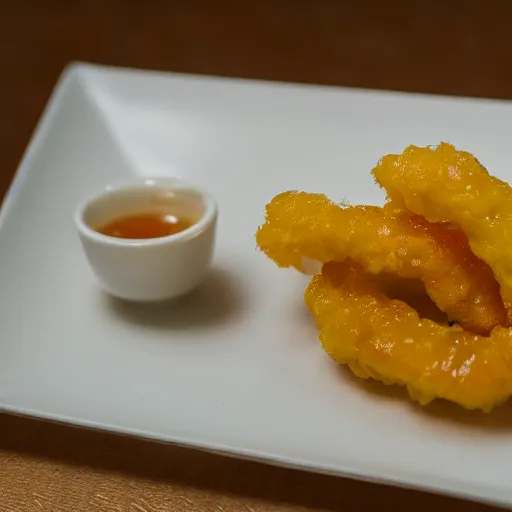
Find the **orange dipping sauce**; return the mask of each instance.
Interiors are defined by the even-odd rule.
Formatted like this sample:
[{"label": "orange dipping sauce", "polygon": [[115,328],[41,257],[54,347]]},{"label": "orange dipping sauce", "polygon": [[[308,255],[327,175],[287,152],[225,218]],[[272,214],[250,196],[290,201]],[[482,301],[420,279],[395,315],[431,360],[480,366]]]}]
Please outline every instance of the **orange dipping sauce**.
[{"label": "orange dipping sauce", "polygon": [[171,214],[161,213],[143,213],[122,217],[114,220],[96,229],[97,232],[112,237],[126,239],[147,239],[164,237],[178,233],[188,228],[194,223],[189,220],[177,217]]}]

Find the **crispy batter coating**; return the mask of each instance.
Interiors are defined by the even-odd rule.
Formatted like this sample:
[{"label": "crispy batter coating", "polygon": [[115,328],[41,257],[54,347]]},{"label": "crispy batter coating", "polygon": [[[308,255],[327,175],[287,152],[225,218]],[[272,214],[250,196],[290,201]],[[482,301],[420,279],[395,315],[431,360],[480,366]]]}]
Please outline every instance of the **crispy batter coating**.
[{"label": "crispy batter coating", "polygon": [[389,155],[381,159],[372,172],[378,184],[386,189],[388,196],[397,206],[406,208],[432,222],[448,222],[458,225],[467,235],[471,249],[479,257],[490,265],[501,287],[501,294],[507,308],[512,308],[512,188],[506,183],[490,175],[484,167],[469,153],[457,150],[451,145],[443,143],[434,148],[410,146],[400,155]]},{"label": "crispy batter coating", "polygon": [[406,386],[412,398],[424,405],[437,397],[443,398],[457,403],[468,409],[481,409],[486,412],[505,401],[512,393],[512,329],[499,326],[494,329],[489,337],[482,337],[456,327],[446,327],[427,319],[420,319],[417,312],[402,301],[391,300],[381,293],[375,283],[368,279],[359,265],[349,260],[343,263],[329,263],[324,265],[323,272],[313,278],[305,294],[305,302],[315,319],[320,331],[319,337],[324,348],[331,357],[340,363],[347,364],[356,375],[363,378],[373,378],[388,384],[398,384]]},{"label": "crispy batter coating", "polygon": [[384,272],[409,279],[418,279],[424,282],[428,294],[441,310],[465,327],[479,333],[488,333],[495,325],[506,322],[506,313],[499,294],[499,287],[488,265],[474,256],[469,247],[465,235],[459,230],[442,225],[430,223],[405,211],[396,211],[391,207],[360,206],[344,207],[334,204],[325,195],[294,192],[287,192],[276,196],[266,207],[266,223],[258,229],[256,239],[261,250],[281,267],[293,266],[301,271],[304,258],[321,262],[340,261],[351,258],[363,266],[364,270],[376,274]]}]

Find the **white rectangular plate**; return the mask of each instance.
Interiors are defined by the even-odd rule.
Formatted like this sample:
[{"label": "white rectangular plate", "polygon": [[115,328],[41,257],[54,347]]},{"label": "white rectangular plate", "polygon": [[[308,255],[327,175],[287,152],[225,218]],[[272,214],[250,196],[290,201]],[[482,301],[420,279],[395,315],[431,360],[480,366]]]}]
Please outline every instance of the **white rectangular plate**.
[{"label": "white rectangular plate", "polygon": [[[74,65],[64,73],[29,147],[2,211],[0,223],[0,407],[4,410],[157,439],[318,471],[415,487],[501,504],[512,504],[512,412],[506,405],[488,416],[442,403],[424,409],[411,403],[401,391],[357,380],[334,364],[316,342],[316,330],[301,302],[307,280],[296,272],[279,270],[255,249],[253,234],[262,220],[265,204],[277,193],[290,189],[324,192],[335,199],[378,204],[383,198],[368,173],[382,154],[401,151],[408,144],[428,145],[447,140],[476,154],[493,173],[512,182],[511,103],[185,76]],[[126,306],[102,294],[86,263],[72,221],[73,210],[87,194],[130,176],[177,176],[206,188],[218,198],[220,213],[215,270],[199,291],[171,309]]]}]

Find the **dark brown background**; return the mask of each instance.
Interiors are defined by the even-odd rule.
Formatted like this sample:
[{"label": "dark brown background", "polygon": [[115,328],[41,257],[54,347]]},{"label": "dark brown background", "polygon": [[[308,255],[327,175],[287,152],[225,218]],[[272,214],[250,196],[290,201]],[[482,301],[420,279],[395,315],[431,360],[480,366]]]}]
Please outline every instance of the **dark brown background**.
[{"label": "dark brown background", "polygon": [[[1,75],[0,158],[0,194],[5,192],[40,113],[63,67],[72,59],[119,65],[196,73],[488,97],[512,98],[512,40],[510,30],[512,11],[507,2],[441,1],[243,0],[239,1],[73,0],[50,1],[0,0],[0,71]],[[52,511],[226,511],[288,511],[301,509],[343,511],[391,510],[395,511],[426,510],[483,511],[488,507],[421,493],[273,468],[130,439],[0,415],[0,511],[45,510]]]}]

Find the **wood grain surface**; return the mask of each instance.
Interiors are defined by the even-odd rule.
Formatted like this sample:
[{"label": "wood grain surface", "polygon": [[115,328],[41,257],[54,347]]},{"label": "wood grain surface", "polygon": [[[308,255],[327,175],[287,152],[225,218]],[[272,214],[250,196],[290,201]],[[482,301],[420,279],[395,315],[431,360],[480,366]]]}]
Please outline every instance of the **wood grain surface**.
[{"label": "wood grain surface", "polygon": [[[499,98],[512,98],[512,40],[510,32],[512,5],[505,1],[291,0],[178,0],[59,0],[0,0],[1,113],[0,122],[0,194],[6,191],[35,124],[63,67],[72,60],[194,73]],[[190,450],[4,415],[0,417],[0,511],[212,511],[237,512],[309,510],[345,511],[449,511],[483,512],[492,508],[445,497],[281,469],[219,457]]]}]

